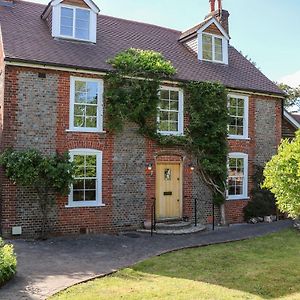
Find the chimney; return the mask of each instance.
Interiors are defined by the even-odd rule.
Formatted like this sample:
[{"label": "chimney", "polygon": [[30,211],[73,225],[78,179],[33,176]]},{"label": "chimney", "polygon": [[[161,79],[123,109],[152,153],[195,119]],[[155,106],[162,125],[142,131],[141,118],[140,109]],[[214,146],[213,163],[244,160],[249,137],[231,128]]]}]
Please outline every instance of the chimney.
[{"label": "chimney", "polygon": [[230,15],[228,11],[227,10],[223,10],[222,5],[222,0],[217,0],[218,4],[218,8],[216,10],[215,4],[216,0],[209,0],[211,9],[210,14],[205,17],[207,18],[212,16],[214,17],[218,20],[227,33],[229,34],[229,17]]}]

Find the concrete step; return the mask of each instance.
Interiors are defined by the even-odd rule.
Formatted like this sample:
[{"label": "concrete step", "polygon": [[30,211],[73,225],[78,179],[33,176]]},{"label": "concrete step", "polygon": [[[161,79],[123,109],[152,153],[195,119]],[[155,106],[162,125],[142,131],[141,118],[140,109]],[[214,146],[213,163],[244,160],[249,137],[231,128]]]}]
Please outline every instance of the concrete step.
[{"label": "concrete step", "polygon": [[191,222],[178,221],[176,222],[169,221],[167,222],[159,222],[156,224],[156,228],[160,230],[178,230],[186,228],[191,226]]},{"label": "concrete step", "polygon": [[[156,231],[154,231],[155,234],[166,235],[179,235],[190,234],[200,232],[206,230],[206,228],[204,225],[200,225],[196,226],[190,224],[188,227],[174,229],[160,229],[156,228]],[[151,230],[147,229],[139,229],[138,232],[147,233],[151,233]]]}]

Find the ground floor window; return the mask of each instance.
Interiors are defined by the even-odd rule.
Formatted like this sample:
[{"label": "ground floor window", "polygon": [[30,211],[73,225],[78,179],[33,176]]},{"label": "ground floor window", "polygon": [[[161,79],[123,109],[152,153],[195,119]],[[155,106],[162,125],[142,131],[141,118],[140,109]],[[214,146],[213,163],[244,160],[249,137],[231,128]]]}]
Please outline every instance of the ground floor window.
[{"label": "ground floor window", "polygon": [[71,161],[74,163],[75,167],[74,183],[71,187],[69,198],[69,206],[73,207],[90,206],[100,206],[102,203],[101,189],[102,175],[102,152],[97,150],[87,149],[76,149],[70,151]]},{"label": "ground floor window", "polygon": [[240,199],[244,199],[248,197],[248,155],[243,153],[230,153],[228,160],[228,185],[227,196],[229,200]]}]

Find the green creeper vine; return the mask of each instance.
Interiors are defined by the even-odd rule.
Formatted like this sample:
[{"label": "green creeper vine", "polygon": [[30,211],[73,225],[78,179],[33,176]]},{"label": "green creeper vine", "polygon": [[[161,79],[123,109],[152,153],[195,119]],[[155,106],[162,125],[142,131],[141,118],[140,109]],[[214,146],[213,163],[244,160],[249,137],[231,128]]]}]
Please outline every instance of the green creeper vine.
[{"label": "green creeper vine", "polygon": [[106,89],[108,124],[109,129],[115,131],[121,131],[125,122],[130,121],[138,124],[140,133],[162,145],[168,146],[177,145],[181,147],[191,155],[196,163],[196,169],[202,178],[214,192],[214,200],[216,204],[223,204],[225,197],[227,170],[227,126],[228,122],[227,101],[227,93],[225,87],[219,83],[201,82],[193,82],[182,84],[185,94],[185,108],[189,116],[189,123],[184,136],[163,136],[157,132],[157,118],[159,102],[159,89],[163,79],[171,79],[177,70],[159,53],[150,50],[128,49],[109,61],[116,71],[106,75]]}]

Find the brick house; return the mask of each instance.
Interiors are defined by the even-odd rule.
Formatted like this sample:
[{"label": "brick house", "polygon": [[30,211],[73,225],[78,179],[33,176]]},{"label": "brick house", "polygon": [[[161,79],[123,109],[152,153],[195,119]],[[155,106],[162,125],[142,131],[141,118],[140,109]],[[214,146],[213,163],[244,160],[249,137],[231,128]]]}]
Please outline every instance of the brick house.
[{"label": "brick house", "polygon": [[[228,19],[230,14],[220,6],[215,9],[215,1],[211,0],[211,11],[203,22],[183,32],[148,24],[116,18],[99,14],[99,8],[90,0],[52,0],[47,6],[18,0],[1,0],[0,5],[1,39],[1,86],[0,90],[1,150],[10,147],[17,149],[37,148],[46,154],[69,151],[74,162],[82,167],[68,197],[58,197],[51,213],[51,231],[56,234],[76,234],[80,232],[114,232],[141,227],[144,221],[150,219],[153,198],[156,198],[157,219],[181,218],[186,217],[192,220],[194,215],[194,198],[198,200],[198,220],[204,224],[212,223],[212,199],[210,190],[191,169],[188,156],[179,148],[163,148],[138,134],[135,124],[127,124],[121,134],[114,134],[106,129],[106,105],[102,95],[105,88],[104,76],[112,68],[105,62],[121,51],[132,47],[159,51],[178,69],[173,81],[164,82],[161,92],[161,101],[166,105],[159,119],[159,126],[162,134],[183,135],[186,124],[184,104],[186,95],[177,85],[183,81],[220,81],[228,88],[230,120],[228,137],[230,149],[229,162],[228,195],[225,206],[228,223],[243,222],[243,208],[251,198],[252,180],[255,164],[262,165],[275,153],[281,137],[281,121],[283,93],[251,63],[230,44]],[[1,231],[4,236],[11,236],[12,230],[22,229],[22,236],[34,236],[40,231],[41,219],[32,189],[14,186],[1,172]],[[85,177],[87,169],[92,170],[93,177]],[[219,211],[217,207],[215,213],[219,218]]]}]

